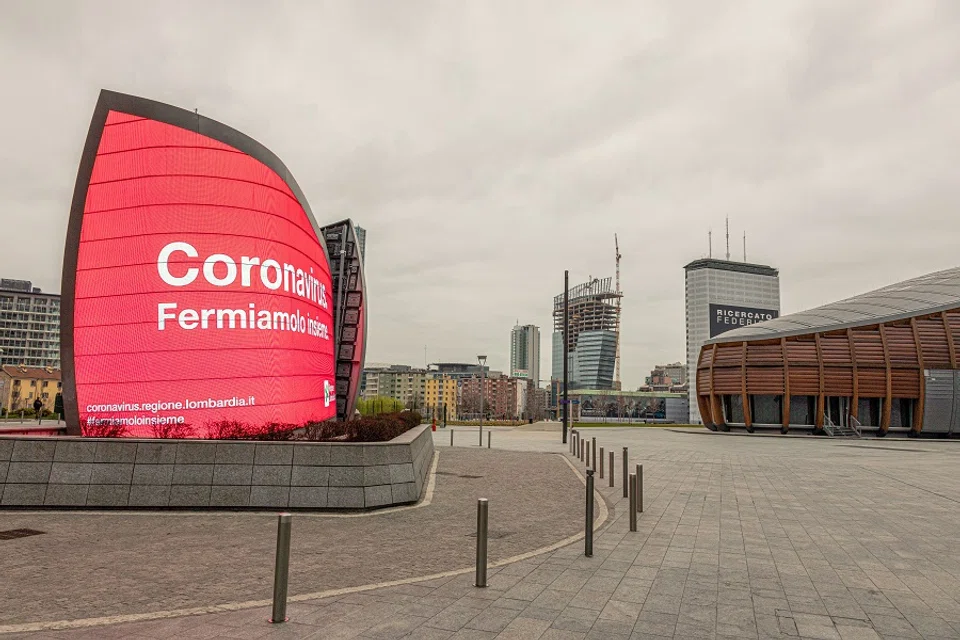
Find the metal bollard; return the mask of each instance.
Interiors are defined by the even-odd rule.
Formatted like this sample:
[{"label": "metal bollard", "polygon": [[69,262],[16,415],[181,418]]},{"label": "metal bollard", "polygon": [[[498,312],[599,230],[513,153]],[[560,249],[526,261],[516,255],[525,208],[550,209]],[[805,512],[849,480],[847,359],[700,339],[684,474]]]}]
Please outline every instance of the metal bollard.
[{"label": "metal bollard", "polygon": [[487,441],[487,445],[488,449],[491,448],[491,439],[492,431],[491,433],[488,429],[487,435],[488,435]]},{"label": "metal bollard", "polygon": [[58,420],[57,422],[58,426],[61,422],[62,420],[62,413],[58,414]]},{"label": "metal bollard", "polygon": [[591,460],[592,462],[590,466],[594,469],[598,468],[597,467],[597,450],[596,452],[597,446],[596,439],[595,437],[591,439],[591,448],[592,456]]},{"label": "metal bollard", "polygon": [[590,445],[589,441],[585,442],[584,455],[584,461],[587,467],[591,466],[590,465]]},{"label": "metal bollard", "polygon": [[578,444],[579,444],[579,449],[578,453],[581,463],[584,459],[584,443],[582,439],[581,439]]},{"label": "metal bollard", "polygon": [[636,464],[636,484],[637,488],[636,492],[637,498],[637,509],[639,513],[643,512],[643,464]]},{"label": "metal bollard", "polygon": [[277,541],[275,565],[275,574],[271,623],[282,623],[288,620],[286,613],[288,589],[288,581],[292,516],[288,513],[279,514],[278,520]]},{"label": "metal bollard", "polygon": [[451,428],[450,433],[450,446],[453,447],[454,445],[454,429]]},{"label": "metal bollard", "polygon": [[610,450],[609,455],[609,487],[615,487],[615,452]]},{"label": "metal bollard", "polygon": [[577,432],[573,430],[572,435],[572,436],[570,440],[570,452],[575,454],[576,450]]},{"label": "metal bollard", "polygon": [[24,420],[24,411],[21,411],[20,414],[20,423],[22,424]]},{"label": "metal bollard", "polygon": [[604,448],[600,446],[599,455],[599,477],[602,479],[604,476]]},{"label": "metal bollard", "polygon": [[477,541],[476,560],[475,587],[487,587],[487,550],[488,528],[488,501],[485,497],[478,500],[477,511]]},{"label": "metal bollard", "polygon": [[624,498],[628,497],[628,448],[623,446],[622,472],[623,470],[623,496]]},{"label": "metal bollard", "polygon": [[594,532],[593,528],[594,518],[594,469],[587,469],[586,488],[585,530],[585,557],[593,557],[593,542]]},{"label": "metal bollard", "polygon": [[629,486],[629,531],[633,532],[637,532],[637,520],[636,487],[636,477],[634,474],[630,474],[628,482]]}]

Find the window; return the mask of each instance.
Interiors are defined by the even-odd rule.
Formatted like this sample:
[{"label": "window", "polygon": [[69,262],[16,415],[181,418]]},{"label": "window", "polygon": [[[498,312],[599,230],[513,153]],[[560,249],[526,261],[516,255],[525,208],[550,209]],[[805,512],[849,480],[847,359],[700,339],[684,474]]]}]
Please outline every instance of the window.
[{"label": "window", "polygon": [[878,427],[881,423],[882,411],[882,403],[880,398],[859,398],[858,403],[858,420],[861,425]]},{"label": "window", "polygon": [[913,416],[916,400],[912,399],[898,398],[892,398],[891,409],[890,427],[897,427],[910,428],[913,424]]},{"label": "window", "polygon": [[781,424],[782,418],[782,403],[783,397],[779,395],[750,395],[751,416],[753,424],[769,424],[774,425]]},{"label": "window", "polygon": [[817,396],[791,396],[790,407],[790,417],[789,421],[791,425],[814,425],[815,423],[817,400]]},{"label": "window", "polygon": [[723,414],[725,422],[731,424],[744,424],[745,420],[744,415],[742,397],[739,393],[735,395],[722,395]]}]

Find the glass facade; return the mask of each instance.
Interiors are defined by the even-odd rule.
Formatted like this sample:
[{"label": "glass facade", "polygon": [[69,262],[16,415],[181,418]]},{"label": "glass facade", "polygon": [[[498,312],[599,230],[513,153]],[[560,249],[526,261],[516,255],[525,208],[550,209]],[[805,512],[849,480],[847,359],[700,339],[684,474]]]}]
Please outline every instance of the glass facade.
[{"label": "glass facade", "polygon": [[534,381],[539,387],[540,375],[540,336],[539,327],[532,325],[516,325],[511,332],[510,359],[510,377],[520,377]]},{"label": "glass facade", "polygon": [[617,334],[612,331],[584,331],[578,336],[576,350],[575,388],[584,389],[613,389]]}]

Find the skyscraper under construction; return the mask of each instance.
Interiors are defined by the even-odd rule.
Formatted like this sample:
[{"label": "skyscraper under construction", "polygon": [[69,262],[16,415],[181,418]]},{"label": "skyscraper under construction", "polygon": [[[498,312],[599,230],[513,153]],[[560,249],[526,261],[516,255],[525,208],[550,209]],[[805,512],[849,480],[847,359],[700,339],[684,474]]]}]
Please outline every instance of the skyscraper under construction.
[{"label": "skyscraper under construction", "polygon": [[603,279],[593,278],[582,284],[569,288],[569,332],[566,347],[563,343],[563,319],[564,297],[562,293],[554,298],[554,329],[552,345],[552,379],[563,380],[563,348],[568,350],[569,380],[568,389],[615,389],[615,373],[620,321],[620,308],[618,303],[622,295],[613,285],[613,279],[608,277]]}]

